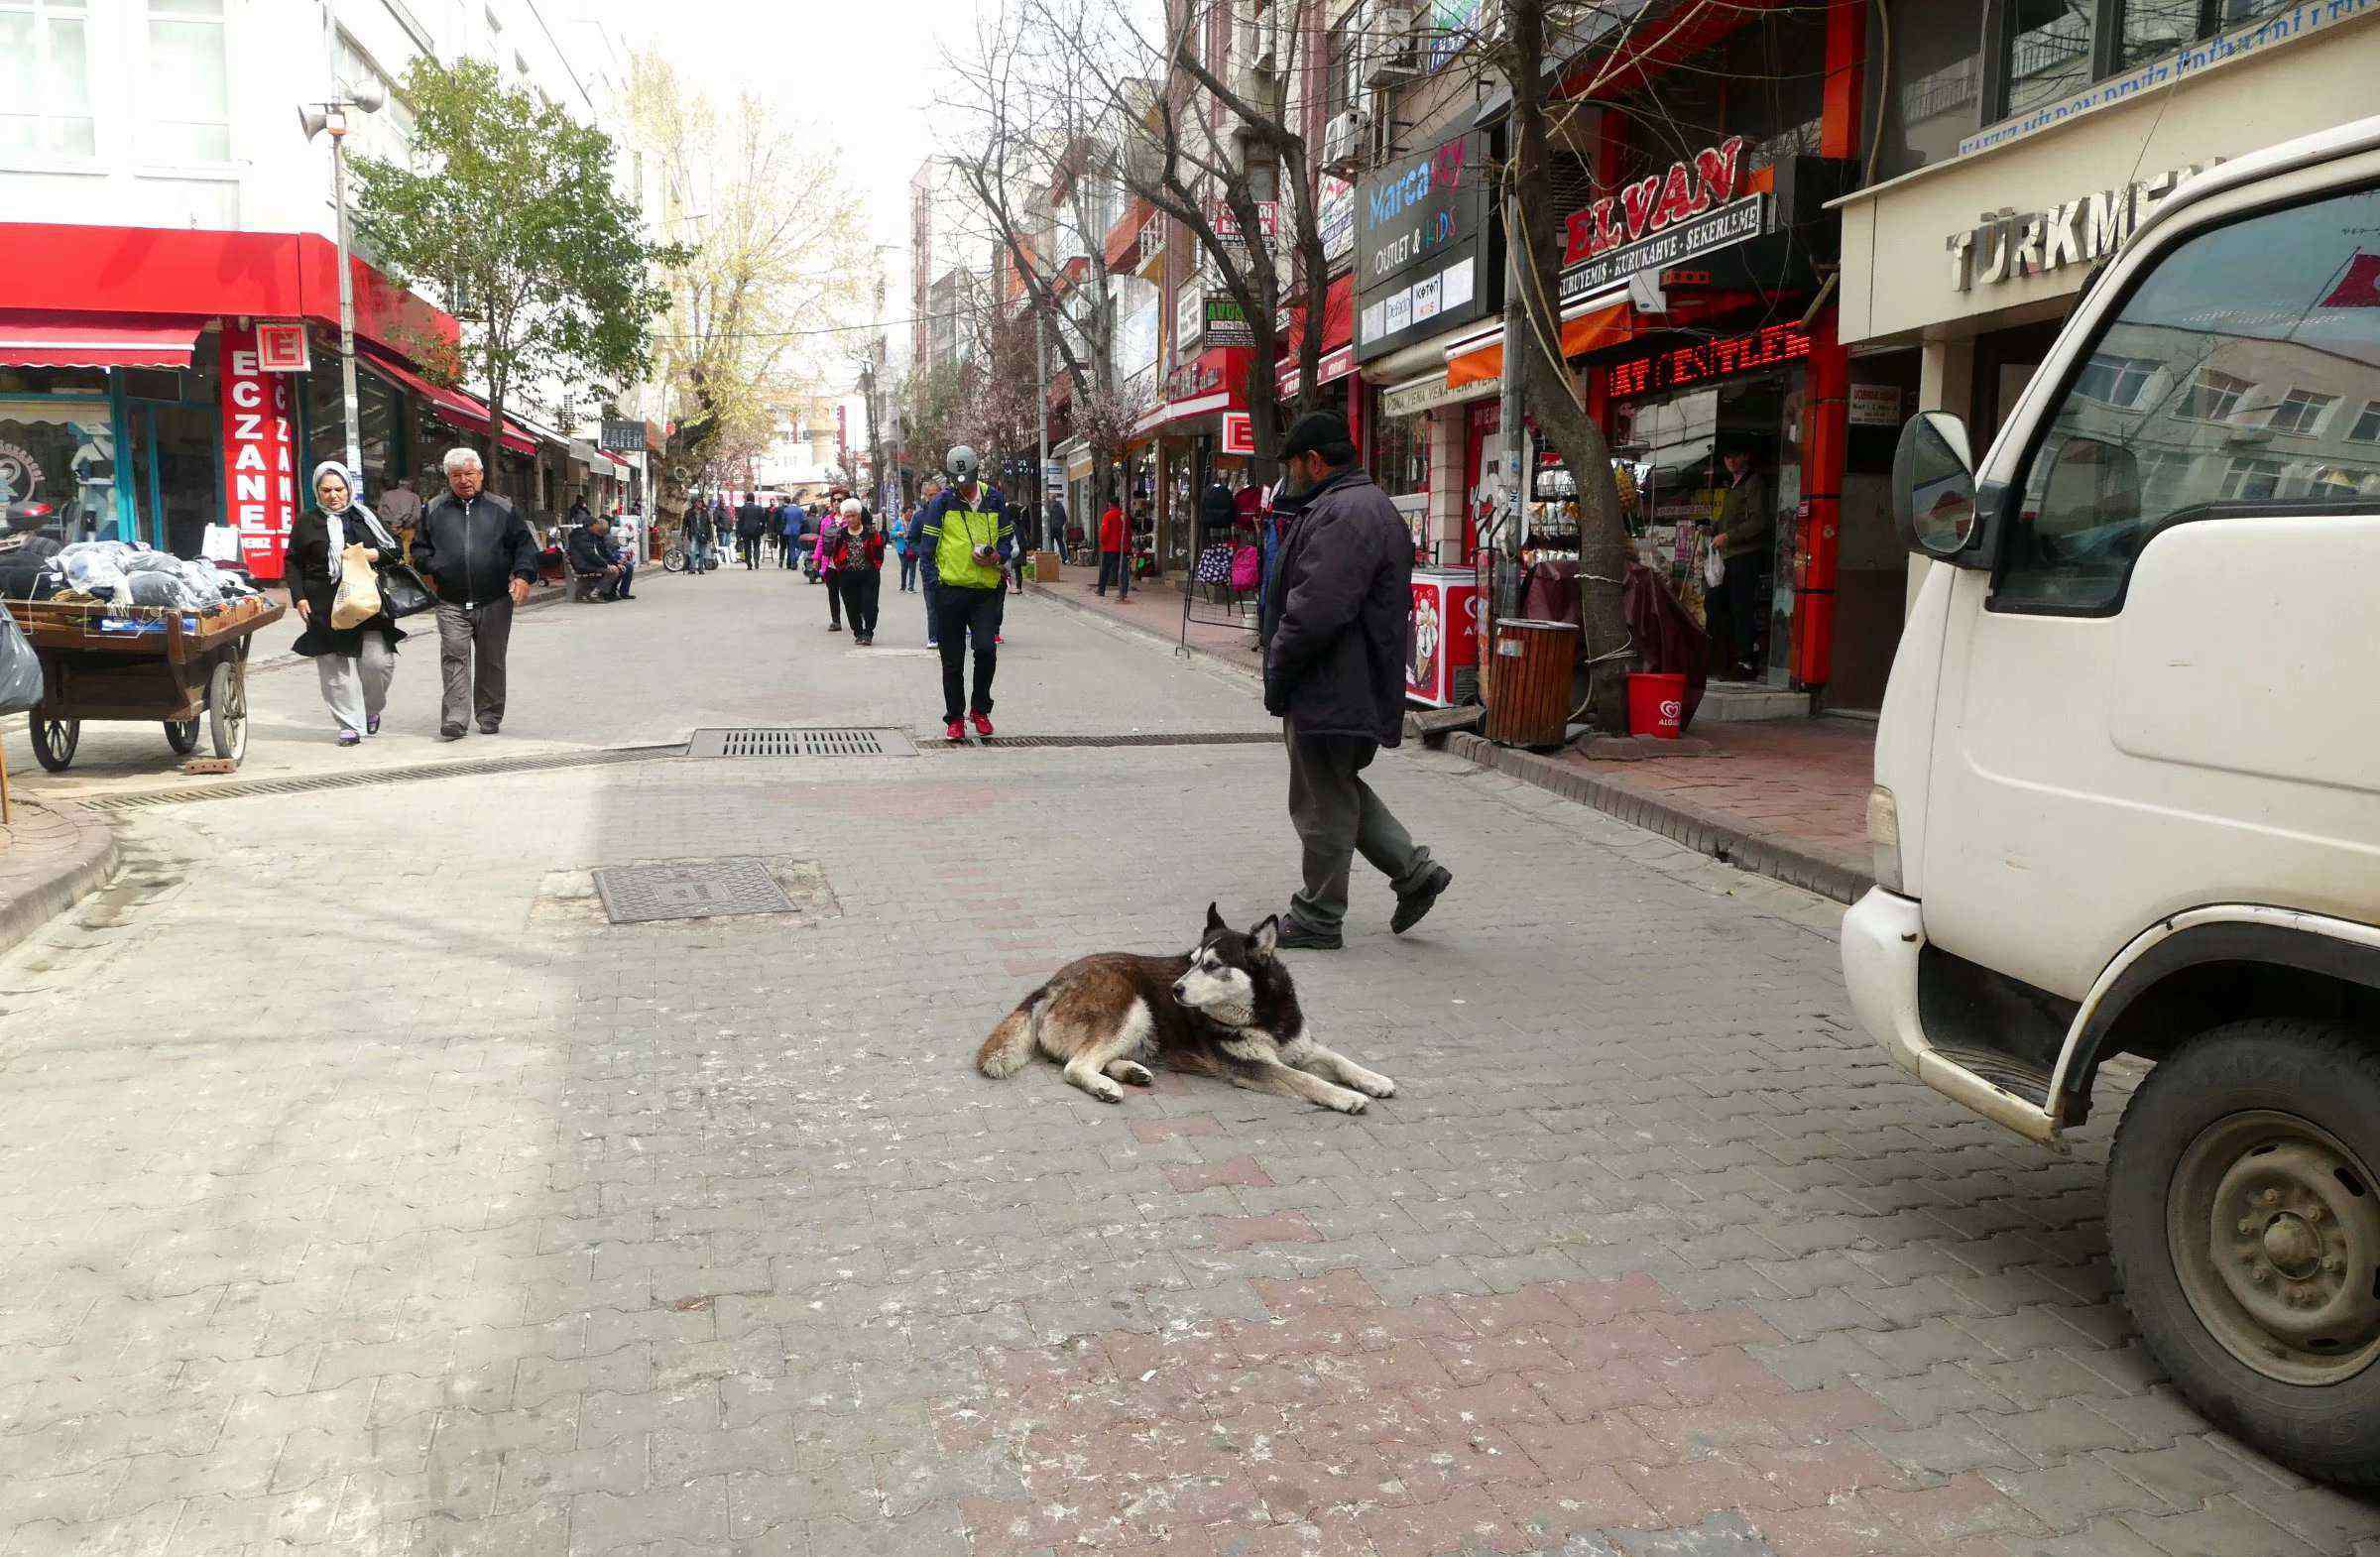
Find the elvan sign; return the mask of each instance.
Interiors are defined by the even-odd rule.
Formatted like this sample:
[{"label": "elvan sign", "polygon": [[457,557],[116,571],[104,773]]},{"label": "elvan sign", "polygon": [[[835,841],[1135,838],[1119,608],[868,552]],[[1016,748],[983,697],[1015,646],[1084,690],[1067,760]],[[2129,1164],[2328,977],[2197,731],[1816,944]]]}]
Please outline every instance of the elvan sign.
[{"label": "elvan sign", "polygon": [[1672,164],[1665,172],[1632,182],[1568,217],[1560,293],[1565,301],[1618,284],[1637,272],[1662,268],[1758,236],[1765,228],[1766,200],[1758,194],[1739,197],[1744,137],[1732,137]]}]

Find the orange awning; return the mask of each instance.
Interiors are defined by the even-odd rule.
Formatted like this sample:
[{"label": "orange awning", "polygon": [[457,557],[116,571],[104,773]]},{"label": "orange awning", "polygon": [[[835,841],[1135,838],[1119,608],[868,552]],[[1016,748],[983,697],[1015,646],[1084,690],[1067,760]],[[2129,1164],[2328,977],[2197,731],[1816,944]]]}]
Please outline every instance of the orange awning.
[{"label": "orange awning", "polygon": [[[1568,358],[1626,342],[1636,334],[1636,314],[1631,304],[1620,300],[1565,320],[1562,331],[1563,355]],[[1448,360],[1447,382],[1450,389],[1483,383],[1501,376],[1503,361],[1503,347],[1500,333]]]}]

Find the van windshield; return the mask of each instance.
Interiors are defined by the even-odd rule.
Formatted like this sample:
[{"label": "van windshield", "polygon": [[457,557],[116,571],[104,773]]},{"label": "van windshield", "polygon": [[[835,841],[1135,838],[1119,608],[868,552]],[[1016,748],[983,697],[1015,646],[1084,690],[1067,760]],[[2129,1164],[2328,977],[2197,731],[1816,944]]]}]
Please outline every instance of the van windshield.
[{"label": "van windshield", "polygon": [[2022,511],[1992,603],[1995,610],[2109,611],[2120,602],[2134,555],[2157,530],[2183,519],[2273,512],[2380,512],[2380,190],[2363,189],[2241,218],[2177,245],[2140,281],[2074,372],[2024,468]]}]

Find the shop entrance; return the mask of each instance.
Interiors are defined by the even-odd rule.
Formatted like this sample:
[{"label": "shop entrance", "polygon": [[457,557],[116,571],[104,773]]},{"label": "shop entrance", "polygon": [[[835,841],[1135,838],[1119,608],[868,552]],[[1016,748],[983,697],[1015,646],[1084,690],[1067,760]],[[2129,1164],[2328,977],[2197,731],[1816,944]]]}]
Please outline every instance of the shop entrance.
[{"label": "shop entrance", "polygon": [[1713,624],[1702,573],[1703,542],[1715,539],[1729,481],[1723,458],[1731,449],[1750,455],[1755,509],[1768,515],[1770,537],[1755,597],[1761,604],[1747,642],[1714,643],[1726,659],[1714,664],[1713,674],[1726,677],[1747,660],[1754,668],[1753,678],[1780,687],[1788,681],[1794,610],[1791,560],[1801,543],[1795,520],[1802,492],[1801,430],[1803,398],[1800,372],[1756,376],[1662,398],[1615,405],[1613,453],[1634,466],[1639,488],[1636,515],[1639,558],[1667,580],[1675,593],[1724,640],[1727,624]]}]

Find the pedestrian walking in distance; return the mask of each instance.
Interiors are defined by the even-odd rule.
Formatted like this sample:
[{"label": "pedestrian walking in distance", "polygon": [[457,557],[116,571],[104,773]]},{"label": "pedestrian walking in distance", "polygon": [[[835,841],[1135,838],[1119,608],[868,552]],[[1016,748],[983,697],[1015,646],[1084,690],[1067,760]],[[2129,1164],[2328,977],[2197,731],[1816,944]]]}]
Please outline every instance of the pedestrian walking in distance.
[{"label": "pedestrian walking in distance", "polygon": [[829,632],[843,631],[842,595],[833,575],[832,550],[839,526],[840,504],[851,497],[847,489],[838,487],[831,490],[828,510],[820,518],[812,548],[813,568],[826,583],[830,614]]},{"label": "pedestrian walking in distance", "polygon": [[881,574],[886,543],[882,531],[873,523],[864,505],[855,498],[845,500],[841,507],[841,523],[834,536],[832,558],[834,580],[856,645],[864,648],[873,644],[881,590]]},{"label": "pedestrian walking in distance", "polygon": [[[926,546],[924,529],[926,515],[944,489],[939,481],[930,478],[921,484],[919,504],[908,520],[907,548],[904,558],[904,579],[912,569],[920,569]],[[925,610],[925,647],[937,648],[934,587],[929,576],[919,585]]]},{"label": "pedestrian walking in distance", "polygon": [[442,463],[449,489],[425,509],[413,545],[413,564],[436,587],[442,681],[441,736],[450,741],[464,738],[467,719],[475,717],[481,734],[498,734],[506,709],[506,669],[512,616],[537,578],[538,548],[529,527],[507,499],[481,490],[485,472],[479,455],[466,446],[449,450]]},{"label": "pedestrian walking in distance", "polygon": [[798,501],[787,500],[776,515],[780,570],[791,570],[798,568],[797,547],[802,521],[806,516],[805,506]]},{"label": "pedestrian walking in distance", "polygon": [[1119,504],[1111,503],[1099,521],[1099,573],[1095,592],[1104,598],[1110,585],[1119,582],[1123,555],[1127,544],[1127,529],[1124,511]]},{"label": "pedestrian walking in distance", "polygon": [[749,494],[737,511],[736,531],[740,558],[749,571],[760,567],[760,541],[768,524],[767,513],[754,494]]},{"label": "pedestrian walking in distance", "polygon": [[285,569],[296,609],[305,626],[294,648],[298,655],[314,658],[322,696],[337,725],[337,744],[351,747],[378,730],[395,667],[396,645],[408,636],[384,613],[346,630],[333,627],[332,614],[345,547],[353,543],[367,547],[367,560],[399,560],[399,542],[367,508],[353,501],[345,467],[334,461],[317,465],[312,479],[315,507],[295,519],[287,544]]},{"label": "pedestrian walking in distance", "polygon": [[[968,723],[981,738],[994,735],[992,690],[997,662],[996,635],[1014,535],[1002,494],[981,482],[978,457],[973,449],[962,444],[951,449],[944,464],[951,485],[924,510],[921,565],[942,665],[946,739],[964,741]],[[966,660],[970,646],[975,656],[971,691],[968,684]]]},{"label": "pedestrian walking in distance", "polygon": [[1390,926],[1399,935],[1421,920],[1452,881],[1451,872],[1434,862],[1361,777],[1382,747],[1398,746],[1402,734],[1406,637],[1411,606],[1412,543],[1405,523],[1387,497],[1360,467],[1343,419],[1317,412],[1298,420],[1282,447],[1286,481],[1303,490],[1304,505],[1281,547],[1278,584],[1264,605],[1264,698],[1267,712],[1282,718],[1290,772],[1289,811],[1302,845],[1302,884],[1282,921],[1281,947],[1339,950],[1356,852],[1388,878],[1397,899]]}]

